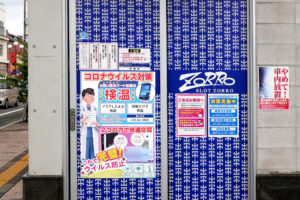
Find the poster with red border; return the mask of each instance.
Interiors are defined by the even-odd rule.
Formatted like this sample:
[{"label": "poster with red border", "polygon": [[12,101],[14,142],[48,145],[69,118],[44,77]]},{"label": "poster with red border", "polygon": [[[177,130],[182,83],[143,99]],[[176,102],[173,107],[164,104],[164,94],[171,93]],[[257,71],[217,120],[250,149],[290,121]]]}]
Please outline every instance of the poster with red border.
[{"label": "poster with red border", "polygon": [[260,67],[259,70],[259,109],[262,110],[285,110],[289,109],[289,68],[280,66],[278,67]]},{"label": "poster with red border", "polygon": [[96,154],[96,158],[94,159],[83,160],[81,166],[81,177],[84,178],[155,178],[155,152],[156,154],[155,145],[155,126],[101,126],[99,129],[99,139],[98,137],[99,150]]},{"label": "poster with red border", "polygon": [[206,137],[206,101],[206,95],[204,94],[176,94],[176,136],[179,137]]},{"label": "poster with red border", "polygon": [[87,70],[80,72],[80,89],[81,93],[78,97],[80,104],[79,118],[80,126],[80,178],[87,178],[156,178],[156,117],[155,98],[156,94],[155,87],[156,82],[155,73],[151,72],[135,71],[95,71]]}]

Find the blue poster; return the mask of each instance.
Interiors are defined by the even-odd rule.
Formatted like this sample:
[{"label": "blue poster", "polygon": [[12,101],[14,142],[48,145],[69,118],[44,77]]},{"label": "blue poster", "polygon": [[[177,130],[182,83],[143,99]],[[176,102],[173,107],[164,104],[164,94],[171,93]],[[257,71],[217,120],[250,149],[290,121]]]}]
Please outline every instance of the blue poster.
[{"label": "blue poster", "polygon": [[208,132],[209,137],[238,137],[239,118],[238,113],[239,113],[238,98],[238,94],[209,94],[208,97],[208,112],[209,112],[208,116],[209,122],[208,121],[209,130],[209,134]]}]

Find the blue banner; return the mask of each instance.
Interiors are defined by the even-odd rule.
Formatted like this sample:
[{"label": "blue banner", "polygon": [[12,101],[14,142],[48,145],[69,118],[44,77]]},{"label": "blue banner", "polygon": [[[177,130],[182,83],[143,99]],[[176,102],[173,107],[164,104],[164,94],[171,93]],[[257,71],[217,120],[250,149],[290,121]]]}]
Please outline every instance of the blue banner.
[{"label": "blue banner", "polygon": [[[186,0],[182,1],[174,0],[167,0],[168,32],[168,92],[169,164],[169,199],[225,199],[246,200],[248,196],[248,168],[247,95],[247,0],[241,0]],[[207,101],[203,101],[205,105],[187,99],[177,99],[178,95],[182,96],[201,95],[207,97]],[[192,131],[194,136],[188,133]],[[206,112],[206,116],[201,115]],[[205,135],[202,130],[206,130]]]}]

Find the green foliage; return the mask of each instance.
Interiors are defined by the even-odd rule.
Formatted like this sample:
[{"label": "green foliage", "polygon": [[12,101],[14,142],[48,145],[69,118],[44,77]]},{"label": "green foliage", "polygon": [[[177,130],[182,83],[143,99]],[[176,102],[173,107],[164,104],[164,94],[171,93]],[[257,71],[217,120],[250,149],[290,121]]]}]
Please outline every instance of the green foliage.
[{"label": "green foliage", "polygon": [[0,75],[0,82],[5,82],[9,85],[15,87],[20,87],[19,78],[15,77],[7,77],[1,74]]},{"label": "green foliage", "polygon": [[20,41],[19,41],[24,47],[23,52],[24,53],[20,55],[19,58],[21,62],[20,63],[16,63],[16,67],[17,65],[19,72],[20,70],[20,75],[16,77],[19,81],[19,87],[22,89],[27,91],[28,81],[28,44],[26,42]]},{"label": "green foliage", "polygon": [[19,43],[20,43],[24,46],[23,51],[23,53],[17,57],[20,59],[20,63],[15,63],[15,64],[20,72],[20,75],[15,77],[18,79],[18,87],[22,88],[21,89],[19,99],[21,101],[26,101],[28,96],[28,45],[27,43],[20,40]]}]

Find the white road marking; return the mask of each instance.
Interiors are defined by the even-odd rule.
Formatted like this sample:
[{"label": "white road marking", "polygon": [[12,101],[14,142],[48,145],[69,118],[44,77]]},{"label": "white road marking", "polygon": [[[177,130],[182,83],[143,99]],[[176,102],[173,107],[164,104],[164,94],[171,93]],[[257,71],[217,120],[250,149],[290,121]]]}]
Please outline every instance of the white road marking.
[{"label": "white road marking", "polygon": [[22,108],[17,110],[11,111],[6,113],[0,114],[0,117],[10,114],[24,110],[24,108]]},{"label": "white road marking", "polygon": [[14,122],[13,122],[4,126],[0,127],[0,130],[15,124],[24,120],[19,120]]}]

